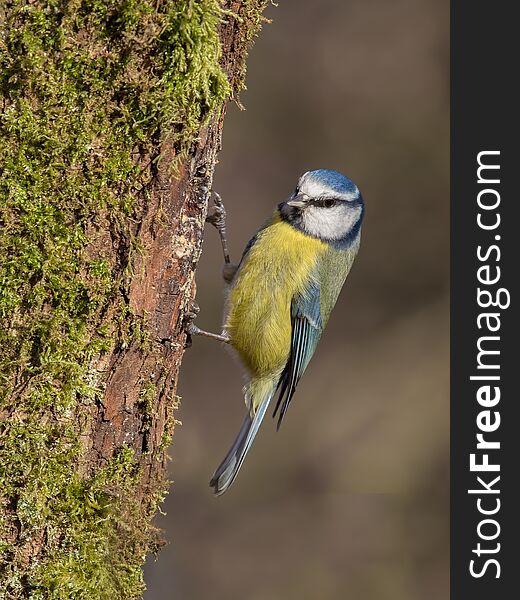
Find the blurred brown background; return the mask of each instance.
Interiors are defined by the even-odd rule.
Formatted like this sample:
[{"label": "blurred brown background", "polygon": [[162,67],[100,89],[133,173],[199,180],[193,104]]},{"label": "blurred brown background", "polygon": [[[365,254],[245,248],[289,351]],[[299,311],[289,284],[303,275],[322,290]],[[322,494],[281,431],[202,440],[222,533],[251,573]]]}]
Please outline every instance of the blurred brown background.
[{"label": "blurred brown background", "polygon": [[[246,242],[275,206],[291,192],[300,173],[312,168],[336,168],[353,178],[364,195],[367,212],[359,255],[316,354],[301,383],[279,434],[268,417],[234,487],[223,497],[214,499],[207,481],[234,439],[243,417],[242,374],[234,359],[217,343],[197,338],[184,358],[179,392],[183,400],[171,453],[172,488],[159,521],[170,544],[146,568],[147,600],[339,600],[424,600],[448,598],[448,263],[449,241],[448,206],[448,2],[436,0],[284,0],[267,11],[274,23],[265,26],[249,58],[248,89],[241,98],[248,110],[229,109],[215,185],[226,202],[231,252],[237,261]],[[203,257],[198,270],[199,326],[216,331],[220,328],[223,297],[220,248],[215,230],[207,228]]]}]

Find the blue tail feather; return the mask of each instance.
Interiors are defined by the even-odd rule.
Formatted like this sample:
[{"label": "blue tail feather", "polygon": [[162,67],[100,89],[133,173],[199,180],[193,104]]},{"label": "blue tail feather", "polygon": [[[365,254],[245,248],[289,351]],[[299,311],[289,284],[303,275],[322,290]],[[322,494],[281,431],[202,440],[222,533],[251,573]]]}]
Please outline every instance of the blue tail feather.
[{"label": "blue tail feather", "polygon": [[214,493],[218,496],[224,493],[231,485],[235,479],[252,444],[267,410],[273,394],[271,393],[268,397],[264,399],[258,408],[252,420],[249,413],[246,416],[236,439],[226,456],[215,472],[210,482],[210,486],[214,488]]}]

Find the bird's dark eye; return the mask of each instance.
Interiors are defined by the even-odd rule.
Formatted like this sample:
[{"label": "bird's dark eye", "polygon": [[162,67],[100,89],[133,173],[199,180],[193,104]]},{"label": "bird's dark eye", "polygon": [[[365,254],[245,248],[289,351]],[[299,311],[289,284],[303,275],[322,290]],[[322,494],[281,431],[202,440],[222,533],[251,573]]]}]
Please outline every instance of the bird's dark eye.
[{"label": "bird's dark eye", "polygon": [[325,199],[323,202],[323,206],[327,208],[330,208],[334,206],[335,204],[335,200],[331,199]]}]

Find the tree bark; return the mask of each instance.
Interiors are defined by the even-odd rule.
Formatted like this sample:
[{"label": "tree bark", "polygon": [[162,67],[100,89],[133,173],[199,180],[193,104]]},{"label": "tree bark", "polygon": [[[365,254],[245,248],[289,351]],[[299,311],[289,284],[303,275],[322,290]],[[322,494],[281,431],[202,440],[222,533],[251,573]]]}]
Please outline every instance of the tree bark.
[{"label": "tree bark", "polygon": [[2,190],[0,252],[1,381],[0,470],[1,493],[0,516],[0,599],[45,598],[131,599],[142,596],[142,567],[146,554],[158,548],[158,536],[151,522],[166,489],[165,472],[168,446],[175,427],[176,387],[186,339],[182,321],[195,296],[194,274],[201,250],[204,224],[227,100],[236,96],[243,85],[246,55],[261,22],[264,0],[227,1],[221,5],[217,0],[69,1],[13,0],[0,9],[2,68],[0,79],[3,107],[1,126]]}]

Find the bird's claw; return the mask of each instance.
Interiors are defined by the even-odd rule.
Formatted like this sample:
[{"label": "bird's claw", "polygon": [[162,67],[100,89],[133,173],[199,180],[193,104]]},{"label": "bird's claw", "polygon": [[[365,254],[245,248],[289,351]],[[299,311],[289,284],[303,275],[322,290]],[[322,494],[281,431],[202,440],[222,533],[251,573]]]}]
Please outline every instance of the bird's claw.
[{"label": "bird's claw", "polygon": [[217,193],[213,191],[213,203],[212,210],[207,216],[205,220],[215,226],[218,230],[222,230],[225,226],[226,218],[226,212],[221,196]]},{"label": "bird's claw", "polygon": [[198,305],[195,301],[193,301],[190,306],[189,310],[186,311],[184,316],[185,328],[195,320],[195,319],[198,315],[200,311],[200,307]]},{"label": "bird's claw", "polygon": [[194,321],[200,312],[200,308],[197,303],[193,301],[189,309],[185,312],[183,322],[183,328],[186,333],[185,348],[186,349],[192,346],[192,335],[196,335],[198,328],[195,326]]}]

